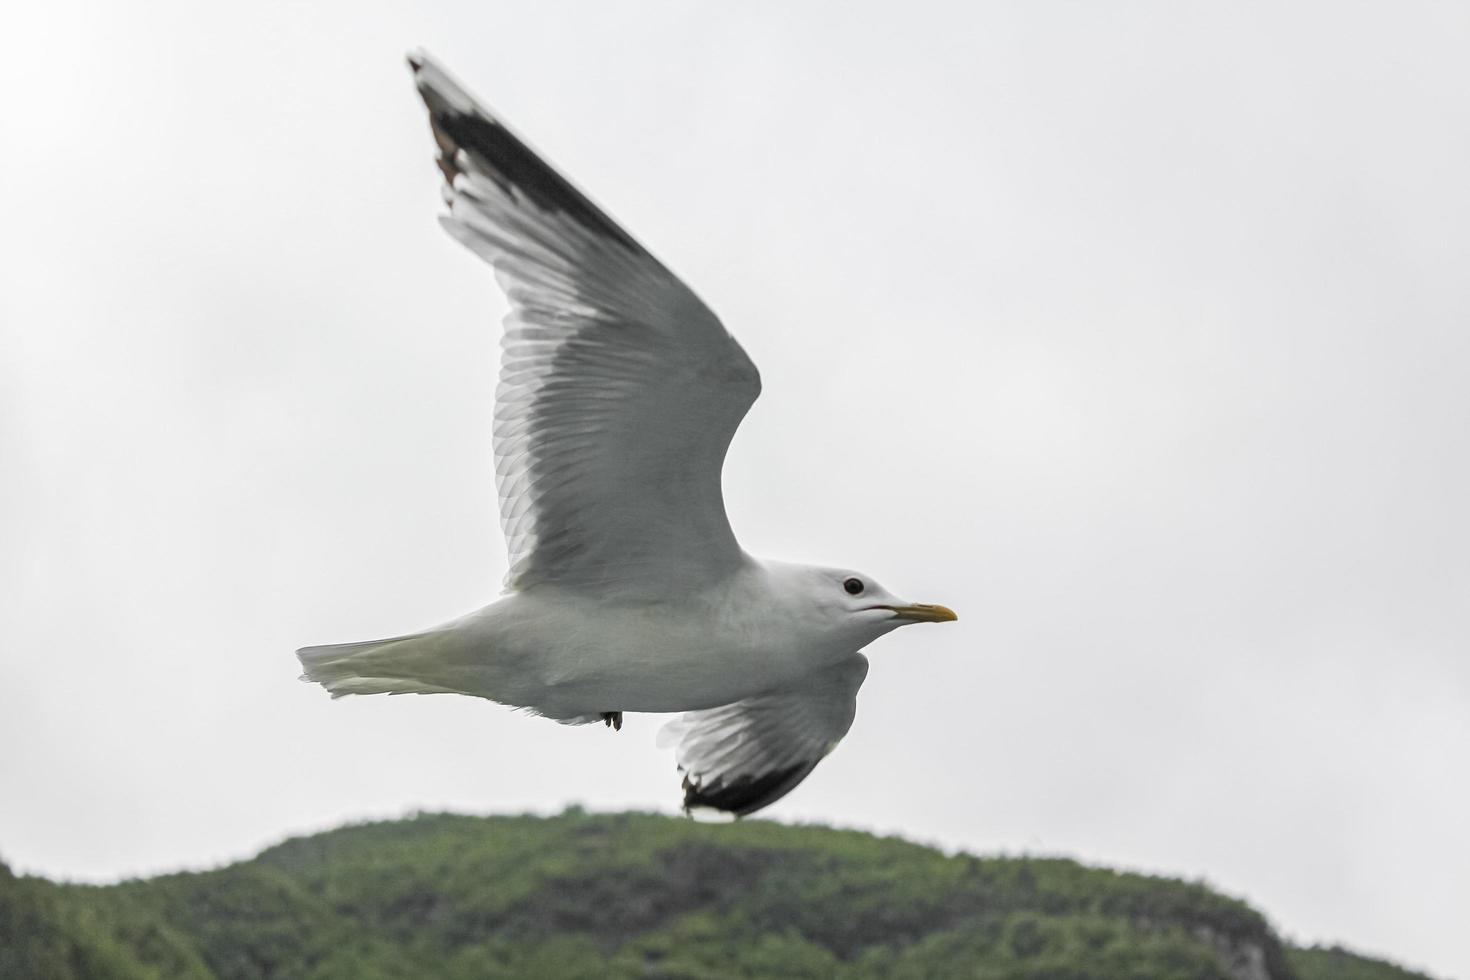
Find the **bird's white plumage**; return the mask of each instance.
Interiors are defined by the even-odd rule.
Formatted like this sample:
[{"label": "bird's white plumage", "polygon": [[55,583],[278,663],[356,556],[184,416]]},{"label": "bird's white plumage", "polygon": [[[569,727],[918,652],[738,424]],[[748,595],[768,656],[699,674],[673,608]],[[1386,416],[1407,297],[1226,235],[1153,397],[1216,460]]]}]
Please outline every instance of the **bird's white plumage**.
[{"label": "bird's white plumage", "polygon": [[741,551],[726,519],[720,474],[729,440],[760,390],[759,374],[740,346],[696,295],[432,61],[420,54],[409,58],[439,152],[448,232],[492,265],[510,303],[494,410],[494,448],[501,517],[510,557],[506,595],[486,608],[434,629],[393,639],[301,649],[305,675],[334,694],[463,693],[514,705],[572,724],[630,710],[686,712],[663,731],[685,776],[685,802],[742,814],[770,803],[803,779],[850,727],[868,662],[857,650],[905,621],[954,618],[944,607],[906,606],[875,584],[844,571],[757,561]]},{"label": "bird's white plumage", "polygon": [[[451,143],[454,173],[447,186],[445,228],[492,265],[510,302],[495,406],[494,447],[502,520],[511,560],[506,584],[519,589],[542,583],[664,597],[671,587],[718,580],[735,566],[740,554],[724,512],[720,478],[725,450],[739,422],[760,391],[759,375],[746,353],[694,293],[627,236],[613,237],[569,213],[520,191],[474,150]],[[417,79],[431,108],[441,99],[462,114],[506,133],[504,125],[427,60]]]}]

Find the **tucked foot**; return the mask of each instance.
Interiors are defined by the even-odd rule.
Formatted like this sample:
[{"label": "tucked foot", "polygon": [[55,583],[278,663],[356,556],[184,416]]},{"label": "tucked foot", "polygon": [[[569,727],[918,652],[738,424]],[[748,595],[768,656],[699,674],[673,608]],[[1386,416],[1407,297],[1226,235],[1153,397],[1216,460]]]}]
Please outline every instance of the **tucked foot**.
[{"label": "tucked foot", "polygon": [[620,731],[623,723],[623,711],[607,712],[602,715],[605,725],[612,728],[616,731]]}]

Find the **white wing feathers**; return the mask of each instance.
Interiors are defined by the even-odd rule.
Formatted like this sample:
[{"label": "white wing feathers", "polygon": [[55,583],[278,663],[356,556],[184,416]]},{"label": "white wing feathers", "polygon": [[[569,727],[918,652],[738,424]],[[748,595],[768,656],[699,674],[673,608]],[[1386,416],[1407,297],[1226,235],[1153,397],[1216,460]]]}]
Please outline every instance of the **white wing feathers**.
[{"label": "white wing feathers", "polygon": [[720,476],[728,442],[760,389],[758,372],[739,345],[701,301],[622,229],[541,159],[432,61],[421,55],[409,58],[440,152],[449,214],[440,219],[456,238],[492,265],[512,307],[503,341],[503,364],[496,396],[494,437],[501,516],[511,560],[506,584],[517,589],[548,582],[570,588],[658,596],[676,582],[684,588],[724,577],[743,559],[724,512]]},{"label": "white wing feathers", "polygon": [[812,674],[799,683],[777,693],[706,710],[690,712],[665,725],[657,737],[660,748],[674,747],[677,765],[684,773],[684,808],[710,807],[738,815],[750,813],[774,802],[798,785],[847,733],[855,716],[857,692],[866,676],[869,661],[859,653],[850,658]]}]

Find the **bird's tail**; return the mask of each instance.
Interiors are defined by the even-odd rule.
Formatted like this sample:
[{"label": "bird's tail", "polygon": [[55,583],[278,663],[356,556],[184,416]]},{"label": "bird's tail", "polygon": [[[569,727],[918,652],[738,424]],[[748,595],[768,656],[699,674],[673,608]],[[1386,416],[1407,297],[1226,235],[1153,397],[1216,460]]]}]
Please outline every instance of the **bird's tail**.
[{"label": "bird's tail", "polygon": [[335,698],[350,694],[465,693],[462,689],[426,679],[441,672],[433,669],[442,651],[444,635],[437,630],[391,638],[361,642],[305,647],[296,652],[303,666],[302,680],[320,684]]}]

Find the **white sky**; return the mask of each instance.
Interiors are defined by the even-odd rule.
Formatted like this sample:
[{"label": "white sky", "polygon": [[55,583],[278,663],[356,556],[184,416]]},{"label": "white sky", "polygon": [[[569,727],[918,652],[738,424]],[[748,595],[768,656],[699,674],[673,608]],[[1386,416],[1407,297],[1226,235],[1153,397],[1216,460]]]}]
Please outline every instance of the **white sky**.
[{"label": "white sky", "polygon": [[439,230],[433,147],[401,54],[421,44],[436,54],[702,293],[762,367],[766,391],[733,444],[725,485],[735,529],[752,553],[862,567],[899,593],[957,608],[955,627],[907,629],[877,644],[855,727],[841,749],[769,816],[863,827],[976,851],[1035,851],[1196,878],[1251,900],[1295,941],[1334,940],[1447,975],[1468,976],[1470,756],[1470,180],[1470,6],[1451,3],[868,4],[494,3],[7,4],[0,23],[0,626],[0,857],[29,872],[97,880],[238,858],[286,834],[415,809],[675,808],[678,780],[647,716],[622,731],[564,728],[466,698],[329,699],[296,679],[295,646],[397,633],[444,620],[493,599],[504,569],[488,443],[500,300],[489,272]]}]

